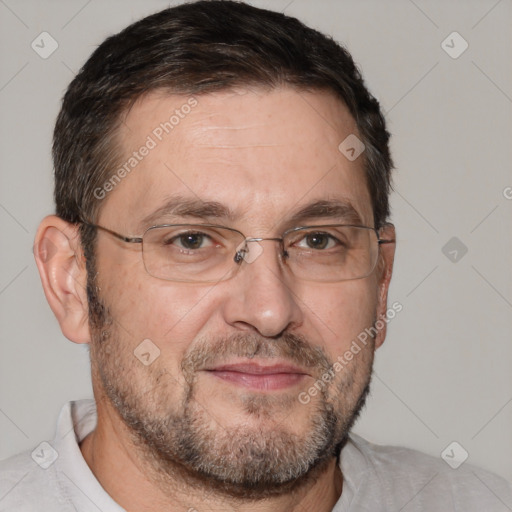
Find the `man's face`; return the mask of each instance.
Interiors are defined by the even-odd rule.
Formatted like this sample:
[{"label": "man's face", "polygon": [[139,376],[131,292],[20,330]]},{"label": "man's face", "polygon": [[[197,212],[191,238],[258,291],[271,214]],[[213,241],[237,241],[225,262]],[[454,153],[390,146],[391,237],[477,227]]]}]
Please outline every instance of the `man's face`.
[{"label": "man's face", "polygon": [[[100,230],[98,237],[95,286],[108,314],[104,325],[92,330],[91,357],[96,390],[102,387],[134,435],[135,444],[149,456],[153,466],[169,473],[177,468],[221,483],[226,488],[270,490],[304,475],[330,458],[359,410],[369,385],[375,340],[370,340],[349,364],[327,381],[321,378],[364,329],[372,325],[385,308],[378,270],[366,278],[332,283],[307,281],[296,278],[289,271],[276,241],[259,241],[261,252],[253,262],[242,262],[233,278],[213,284],[173,282],[151,277],[144,269],[140,244],[127,244]],[[337,149],[341,141],[358,130],[344,105],[327,93],[306,93],[284,88],[271,91],[228,91],[196,97],[197,105],[182,110],[189,97],[153,93],[136,103],[127,115],[118,137],[127,159],[151,138],[157,143],[106,197],[97,223],[127,236],[140,236],[148,226],[158,224],[205,223],[235,228],[249,237],[277,237],[296,225],[354,224],[357,215],[362,225],[373,226],[373,214],[361,157],[351,162]],[[320,201],[338,202],[349,208],[317,210],[299,220],[293,218],[302,209]],[[149,225],[141,221],[171,200],[188,206],[152,218]],[[154,131],[177,110],[183,114],[169,133]],[[148,366],[133,354],[144,339],[148,360],[159,354]],[[208,201],[218,203],[216,208],[197,208]],[[311,400],[298,399],[306,393]]]}]

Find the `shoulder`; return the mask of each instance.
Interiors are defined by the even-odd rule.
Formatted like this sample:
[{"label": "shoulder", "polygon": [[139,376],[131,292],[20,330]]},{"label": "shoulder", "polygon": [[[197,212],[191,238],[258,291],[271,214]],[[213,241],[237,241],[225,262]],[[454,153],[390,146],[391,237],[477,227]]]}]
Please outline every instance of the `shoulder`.
[{"label": "shoulder", "polygon": [[[370,481],[379,488],[391,506],[404,506],[409,503],[407,510],[423,510],[427,507],[443,506],[447,509],[471,511],[475,510],[498,511],[512,509],[512,487],[505,479],[465,462],[458,465],[455,460],[457,453],[449,452],[447,460],[453,459],[451,466],[440,457],[434,457],[412,449],[396,446],[384,446],[371,443],[352,433],[342,453],[346,451],[349,459],[358,461],[355,466],[363,480]],[[414,503],[419,504],[414,509]]]},{"label": "shoulder", "polygon": [[[52,442],[43,441],[32,449],[4,460],[0,462],[0,512],[14,511],[29,512],[43,511],[60,512],[76,512],[78,503],[82,510],[88,510],[90,506],[89,495],[94,493],[96,498],[112,508],[112,502],[105,497],[100,485],[94,478],[81,454],[78,442],[95,428],[97,419],[94,400],[86,399],[66,403],[62,408],[57,423],[56,434]],[[83,492],[83,488],[88,488],[88,493]]]},{"label": "shoulder", "polygon": [[69,505],[64,498],[55,474],[55,469],[51,466],[45,468],[45,462],[41,466],[32,458],[37,456],[37,452],[27,451],[4,460],[0,462],[0,512],[14,511],[33,512],[45,510],[68,512]]}]

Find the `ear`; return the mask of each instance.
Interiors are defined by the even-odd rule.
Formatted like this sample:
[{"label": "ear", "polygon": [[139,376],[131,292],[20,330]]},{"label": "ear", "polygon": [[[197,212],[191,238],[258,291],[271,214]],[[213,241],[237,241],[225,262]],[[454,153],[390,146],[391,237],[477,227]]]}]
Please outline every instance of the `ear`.
[{"label": "ear", "polygon": [[78,225],[71,224],[54,215],[49,215],[42,220],[37,231],[34,243],[34,256],[40,275],[45,295],[48,302],[60,325],[63,334],[70,340],[76,343],[89,343],[90,339],[88,320],[88,308],[86,288],[86,281],[87,277],[85,263],[78,232]]},{"label": "ear", "polygon": [[392,274],[395,251],[395,227],[391,224],[386,224],[379,232],[381,240],[392,240],[392,243],[380,243],[380,250],[378,268],[379,283],[378,288],[378,298],[377,315],[378,331],[375,340],[375,348],[379,348],[383,343],[385,339],[387,331],[387,320],[386,322],[388,292]]}]

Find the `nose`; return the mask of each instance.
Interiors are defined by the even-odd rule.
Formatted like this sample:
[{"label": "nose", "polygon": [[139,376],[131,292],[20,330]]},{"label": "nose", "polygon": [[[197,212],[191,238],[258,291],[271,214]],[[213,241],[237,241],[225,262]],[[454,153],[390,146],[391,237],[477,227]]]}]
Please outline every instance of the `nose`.
[{"label": "nose", "polygon": [[280,245],[275,243],[278,239],[254,240],[246,246],[250,251],[245,254],[237,273],[232,279],[226,282],[226,290],[229,295],[223,303],[223,311],[225,322],[241,330],[253,330],[266,337],[276,337],[280,335],[286,330],[300,325],[303,320],[300,302],[293,288],[294,284],[284,266],[280,256]]}]

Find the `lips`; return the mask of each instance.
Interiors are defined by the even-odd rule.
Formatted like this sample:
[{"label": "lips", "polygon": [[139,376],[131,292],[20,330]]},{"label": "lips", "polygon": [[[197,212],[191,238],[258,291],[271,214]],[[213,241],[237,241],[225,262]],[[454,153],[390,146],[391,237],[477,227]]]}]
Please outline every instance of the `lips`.
[{"label": "lips", "polygon": [[228,383],[250,389],[261,391],[271,391],[289,388],[296,385],[309,375],[308,373],[296,366],[286,363],[262,364],[252,361],[250,362],[244,362],[224,364],[205,370],[214,377],[222,380]]}]

